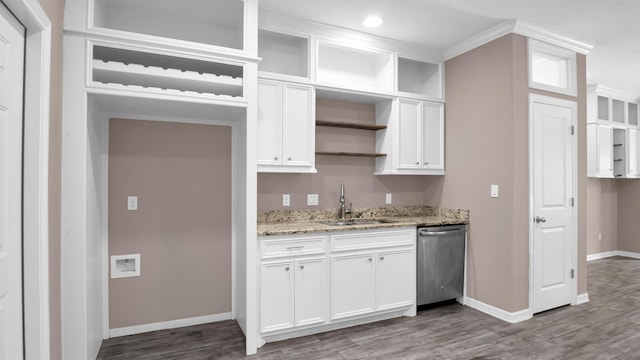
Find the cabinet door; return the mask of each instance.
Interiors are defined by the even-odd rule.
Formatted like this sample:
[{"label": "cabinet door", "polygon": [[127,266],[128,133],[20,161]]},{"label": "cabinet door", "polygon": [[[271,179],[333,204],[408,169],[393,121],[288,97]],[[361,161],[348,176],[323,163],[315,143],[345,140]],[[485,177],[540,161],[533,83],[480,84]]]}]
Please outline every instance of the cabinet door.
[{"label": "cabinet door", "polygon": [[421,167],[419,156],[421,152],[420,145],[420,140],[422,136],[421,131],[421,121],[422,115],[421,102],[412,100],[398,99],[399,108],[398,111],[399,115],[398,122],[398,168],[403,169],[415,169]]},{"label": "cabinet door", "polygon": [[324,257],[320,258],[314,258],[295,261],[295,325],[299,326],[320,323],[324,322],[326,318],[326,299],[328,295],[326,288],[326,262]]},{"label": "cabinet door", "polygon": [[283,115],[283,164],[289,166],[314,167],[315,135],[315,125],[314,92],[312,87],[303,85],[284,84]]},{"label": "cabinet door", "polygon": [[278,165],[282,163],[282,89],[282,84],[278,82],[263,80],[258,80],[258,124],[257,128],[258,134],[257,147],[258,151],[257,158],[257,163],[264,165]]},{"label": "cabinet door", "polygon": [[356,315],[369,313],[374,311],[375,305],[375,276],[374,253],[367,254],[343,255],[333,255],[331,261],[331,319],[334,320]]},{"label": "cabinet door", "polygon": [[613,130],[611,126],[605,125],[597,125],[597,156],[598,160],[597,165],[598,165],[597,172],[599,177],[613,177]]},{"label": "cabinet door", "polygon": [[415,279],[416,273],[415,269],[416,259],[415,250],[413,248],[401,250],[380,252],[376,255],[376,311],[411,305],[415,302],[415,288],[416,284]]},{"label": "cabinet door", "polygon": [[631,128],[627,130],[628,138],[627,144],[628,150],[627,159],[628,157],[628,176],[636,176],[640,175],[640,130]]},{"label": "cabinet door", "polygon": [[423,125],[422,164],[423,168],[430,169],[444,169],[444,104],[438,103],[424,102],[423,111]]},{"label": "cabinet door", "polygon": [[261,266],[260,286],[261,326],[261,332],[290,328],[294,325],[294,278],[293,259],[288,261],[270,262],[263,262]]}]

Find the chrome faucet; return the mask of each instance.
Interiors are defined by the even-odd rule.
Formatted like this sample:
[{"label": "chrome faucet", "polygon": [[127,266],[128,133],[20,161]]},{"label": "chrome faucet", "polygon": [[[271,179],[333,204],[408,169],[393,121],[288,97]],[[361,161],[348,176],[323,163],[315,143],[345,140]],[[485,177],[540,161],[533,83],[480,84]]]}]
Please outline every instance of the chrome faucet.
[{"label": "chrome faucet", "polygon": [[347,214],[351,214],[352,210],[352,208],[351,210],[352,204],[349,205],[351,206],[347,209],[345,205],[345,195],[344,186],[345,185],[341,184],[340,191],[340,220],[344,221],[345,219],[346,221],[346,216]]}]

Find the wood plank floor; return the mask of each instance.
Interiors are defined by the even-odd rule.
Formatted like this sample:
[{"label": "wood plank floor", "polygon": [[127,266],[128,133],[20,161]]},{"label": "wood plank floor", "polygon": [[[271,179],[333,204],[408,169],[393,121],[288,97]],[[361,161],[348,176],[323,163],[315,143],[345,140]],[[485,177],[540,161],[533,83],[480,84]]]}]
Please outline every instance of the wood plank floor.
[{"label": "wood plank floor", "polygon": [[590,302],[579,306],[569,306],[539,314],[529,321],[511,325],[464,306],[454,304],[419,312],[417,317],[395,319],[284,341],[265,344],[255,356],[245,357],[243,334],[234,321],[229,321],[104,340],[98,359],[302,359],[306,360],[325,359],[507,359],[640,359],[640,261],[621,257],[591,261],[588,265],[588,287]]}]

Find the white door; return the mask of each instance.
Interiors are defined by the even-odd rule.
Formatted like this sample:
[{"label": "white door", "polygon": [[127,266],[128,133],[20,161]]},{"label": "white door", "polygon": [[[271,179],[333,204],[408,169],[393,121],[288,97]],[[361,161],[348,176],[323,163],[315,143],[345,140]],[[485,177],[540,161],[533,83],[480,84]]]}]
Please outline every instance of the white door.
[{"label": "white door", "polygon": [[294,323],[294,277],[293,260],[284,260],[286,261],[266,262],[262,263],[260,276],[261,286],[260,290],[261,318],[261,323],[260,327],[262,332],[284,329],[293,327]]},{"label": "white door", "polygon": [[627,144],[628,152],[627,156],[628,160],[628,176],[636,176],[640,175],[640,130],[631,128],[627,130],[628,137]]},{"label": "white door", "polygon": [[295,325],[299,326],[320,323],[324,322],[326,318],[326,300],[328,296],[326,286],[326,262],[324,257],[319,258],[312,258],[295,261]]},{"label": "white door", "polygon": [[574,234],[575,229],[573,200],[574,194],[574,137],[572,128],[575,124],[576,109],[575,103],[540,97],[532,97],[531,108],[533,160],[532,186],[533,184],[533,217],[532,221],[533,231],[533,312],[535,313],[572,303],[573,276]]},{"label": "white door", "polygon": [[263,80],[259,80],[258,85],[258,115],[257,126],[258,136],[257,147],[258,151],[257,158],[257,163],[263,165],[278,165],[282,163],[282,124],[281,120],[282,116],[282,84],[278,82]]},{"label": "white door", "polygon": [[613,130],[612,126],[597,124],[597,140],[598,148],[597,152],[598,160],[598,166],[597,171],[599,176],[606,177],[613,177]]},{"label": "white door", "polygon": [[312,86],[288,84],[285,83],[283,87],[283,114],[282,121],[283,133],[282,137],[283,141],[282,149],[283,155],[283,163],[290,166],[313,167],[315,154],[314,156],[315,147],[314,136],[315,128],[314,92]]},{"label": "white door", "polygon": [[374,258],[375,254],[354,254],[352,255],[343,255],[333,256],[331,260],[331,319],[334,320],[357,315],[369,313],[374,311],[375,303],[375,271]]},{"label": "white door", "polygon": [[23,84],[24,34],[25,30],[1,3],[0,6],[0,359],[23,359],[22,316],[22,255],[21,251],[22,241],[22,199],[22,160]]},{"label": "white door", "polygon": [[376,276],[376,309],[378,311],[411,305],[415,302],[416,297],[415,290],[415,261],[416,255],[414,249],[405,249],[401,250],[397,250],[381,252],[377,253]]},{"label": "white door", "polygon": [[398,167],[402,169],[415,169],[420,167],[420,140],[422,136],[420,131],[421,127],[420,124],[422,117],[420,102],[411,100],[399,99],[398,102],[399,109],[398,126],[399,131],[398,136]]},{"label": "white door", "polygon": [[423,111],[423,144],[422,167],[428,169],[444,169],[444,104],[438,103],[424,102]]}]

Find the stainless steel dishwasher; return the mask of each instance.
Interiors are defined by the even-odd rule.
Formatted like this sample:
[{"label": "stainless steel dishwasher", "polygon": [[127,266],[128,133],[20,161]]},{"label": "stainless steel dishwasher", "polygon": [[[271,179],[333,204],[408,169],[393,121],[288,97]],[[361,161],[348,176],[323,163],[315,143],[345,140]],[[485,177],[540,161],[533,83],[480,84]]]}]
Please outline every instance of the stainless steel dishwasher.
[{"label": "stainless steel dishwasher", "polygon": [[465,245],[466,225],[450,225],[418,228],[417,234],[417,305],[426,305],[463,296]]}]

